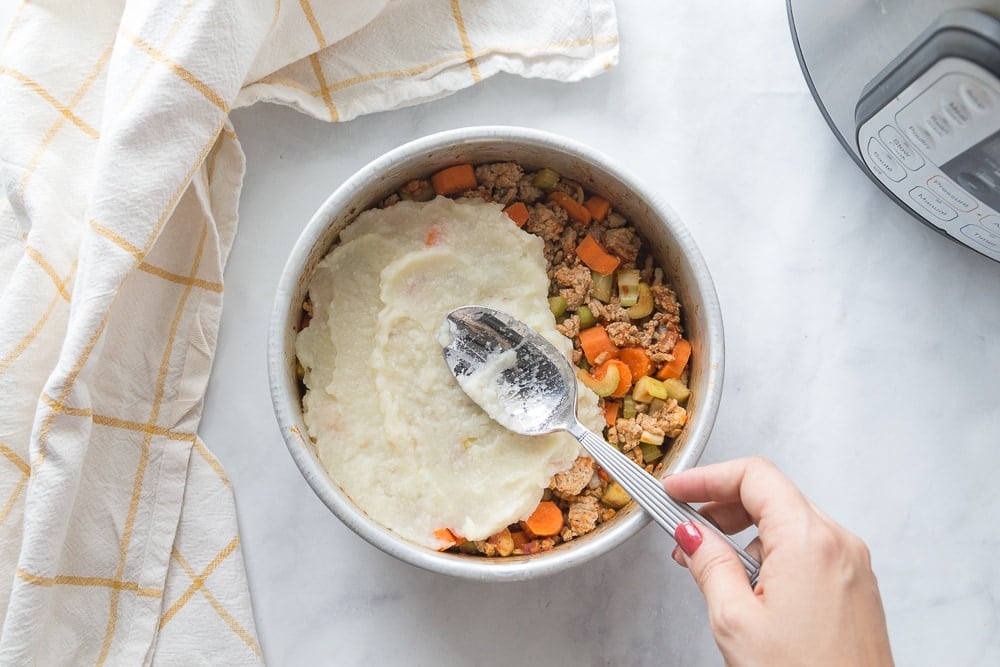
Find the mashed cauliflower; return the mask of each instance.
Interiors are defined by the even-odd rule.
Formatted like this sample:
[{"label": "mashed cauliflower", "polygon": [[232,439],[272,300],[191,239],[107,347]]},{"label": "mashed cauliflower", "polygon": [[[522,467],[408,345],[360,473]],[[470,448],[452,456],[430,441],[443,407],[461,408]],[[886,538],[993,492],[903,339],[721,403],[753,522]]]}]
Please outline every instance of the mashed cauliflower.
[{"label": "mashed cauliflower", "polygon": [[[366,211],[341,234],[340,243],[319,263],[308,289],[314,317],[296,340],[296,353],[305,370],[304,419],[329,475],[359,507],[373,519],[406,538],[433,548],[442,546],[433,533],[443,527],[470,540],[483,539],[532,514],[553,474],[571,467],[581,450],[573,437],[564,433],[530,437],[516,435],[497,424],[464,394],[445,364],[437,333],[448,310],[475,303],[504,310],[533,327],[568,355],[572,343],[558,332],[547,302],[548,289],[542,239],[518,229],[497,204],[459,202],[440,197],[425,203],[403,201],[389,208]],[[580,420],[599,432],[603,422],[594,393],[581,390]]]}]

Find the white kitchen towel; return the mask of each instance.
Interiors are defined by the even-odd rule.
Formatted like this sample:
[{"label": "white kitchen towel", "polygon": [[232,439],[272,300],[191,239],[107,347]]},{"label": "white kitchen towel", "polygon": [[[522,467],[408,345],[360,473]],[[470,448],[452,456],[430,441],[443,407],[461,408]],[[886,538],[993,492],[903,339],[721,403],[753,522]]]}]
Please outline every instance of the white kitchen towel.
[{"label": "white kitchen towel", "polygon": [[325,2],[318,0],[23,0],[11,19],[0,52],[0,553],[0,665],[258,664],[263,658],[252,615],[230,481],[196,432],[215,347],[223,295],[223,266],[235,235],[244,157],[228,116],[231,108],[263,100],[287,104],[319,118],[338,121],[439,97],[500,72],[570,81],[598,74],[617,62],[618,42],[613,0],[384,0]]}]

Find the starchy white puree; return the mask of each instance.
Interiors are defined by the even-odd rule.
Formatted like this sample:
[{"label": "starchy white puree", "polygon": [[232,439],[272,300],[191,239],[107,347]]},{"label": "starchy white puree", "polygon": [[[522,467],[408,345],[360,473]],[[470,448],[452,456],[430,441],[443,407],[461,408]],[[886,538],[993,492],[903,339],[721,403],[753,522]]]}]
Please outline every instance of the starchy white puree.
[{"label": "starchy white puree", "polygon": [[[437,334],[446,313],[457,307],[474,303],[506,311],[541,333],[568,356],[572,343],[558,332],[547,302],[548,289],[542,239],[518,229],[497,204],[457,202],[441,197],[427,203],[401,202],[387,209],[366,211],[341,233],[340,243],[319,263],[309,286],[314,318],[296,339],[296,353],[305,370],[305,422],[329,475],[366,514],[404,537],[433,548],[442,545],[433,532],[444,527],[469,539],[482,539],[531,514],[553,474],[569,468],[581,450],[574,437],[562,432],[543,436],[518,436],[499,425],[466,396],[446,366]],[[603,422],[594,393],[581,387],[579,415],[586,425],[599,431]]]},{"label": "starchy white puree", "polygon": [[[517,362],[517,354],[515,349],[509,349],[500,353],[489,356],[484,360],[483,364],[470,373],[456,376],[457,381],[465,393],[493,419],[506,428],[518,431],[518,426],[513,416],[509,413],[504,404],[500,399],[497,389],[503,372],[515,366]],[[439,333],[439,342],[451,335],[449,331]]]}]

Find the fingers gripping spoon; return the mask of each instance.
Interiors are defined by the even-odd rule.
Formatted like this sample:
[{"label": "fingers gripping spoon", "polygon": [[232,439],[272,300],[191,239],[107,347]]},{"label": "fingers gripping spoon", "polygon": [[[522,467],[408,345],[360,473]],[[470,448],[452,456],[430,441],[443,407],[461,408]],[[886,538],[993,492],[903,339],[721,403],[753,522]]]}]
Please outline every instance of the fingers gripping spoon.
[{"label": "fingers gripping spoon", "polygon": [[676,501],[665,492],[660,482],[599,436],[582,425],[576,417],[577,381],[572,366],[559,350],[531,328],[504,312],[481,306],[466,306],[449,312],[442,327],[440,337],[446,363],[465,392],[497,422],[511,431],[525,435],[538,435],[564,430],[572,434],[609,475],[618,482],[655,521],[672,535],[679,524],[689,520],[721,536],[734,548],[747,572],[752,586],[756,585],[760,563],[687,504]]}]

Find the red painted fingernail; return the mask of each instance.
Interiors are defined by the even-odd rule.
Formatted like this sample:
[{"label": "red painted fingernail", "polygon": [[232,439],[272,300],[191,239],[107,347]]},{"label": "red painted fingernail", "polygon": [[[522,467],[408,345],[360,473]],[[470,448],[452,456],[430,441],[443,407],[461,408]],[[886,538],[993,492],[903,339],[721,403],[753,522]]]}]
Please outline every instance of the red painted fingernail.
[{"label": "red painted fingernail", "polygon": [[675,561],[678,565],[684,566],[685,562],[682,560],[681,551],[679,546],[675,546],[671,553],[671,559]]},{"label": "red painted fingernail", "polygon": [[701,532],[693,522],[689,521],[685,521],[678,526],[674,532],[674,537],[679,547],[689,556],[693,555],[702,543],[703,539]]}]

